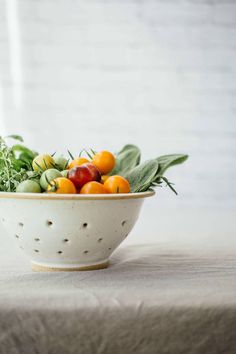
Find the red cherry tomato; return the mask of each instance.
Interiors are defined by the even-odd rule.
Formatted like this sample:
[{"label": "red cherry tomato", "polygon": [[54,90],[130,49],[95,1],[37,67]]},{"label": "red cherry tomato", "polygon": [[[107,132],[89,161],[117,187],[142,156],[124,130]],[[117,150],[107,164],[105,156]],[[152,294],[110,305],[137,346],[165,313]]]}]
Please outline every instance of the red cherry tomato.
[{"label": "red cherry tomato", "polygon": [[87,163],[80,166],[70,169],[68,173],[68,177],[70,180],[75,185],[77,189],[79,189],[85,184],[92,181],[100,181],[101,179],[101,175],[99,171],[95,166],[90,163]]},{"label": "red cherry tomato", "polygon": [[99,181],[100,183],[101,179],[101,174],[99,169],[92,163],[85,163],[87,164],[82,164],[84,165],[89,169],[93,177],[94,182],[95,181]]}]

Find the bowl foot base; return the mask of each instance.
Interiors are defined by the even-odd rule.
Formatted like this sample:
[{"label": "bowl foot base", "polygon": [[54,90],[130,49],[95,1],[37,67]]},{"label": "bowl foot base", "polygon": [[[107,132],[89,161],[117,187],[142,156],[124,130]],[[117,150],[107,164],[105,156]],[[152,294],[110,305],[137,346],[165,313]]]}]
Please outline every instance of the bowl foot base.
[{"label": "bowl foot base", "polygon": [[72,267],[57,267],[45,266],[40,264],[34,263],[31,264],[32,270],[36,272],[48,272],[67,271],[87,271],[103,269],[107,268],[109,264],[109,260],[105,262],[93,265],[84,266]]}]

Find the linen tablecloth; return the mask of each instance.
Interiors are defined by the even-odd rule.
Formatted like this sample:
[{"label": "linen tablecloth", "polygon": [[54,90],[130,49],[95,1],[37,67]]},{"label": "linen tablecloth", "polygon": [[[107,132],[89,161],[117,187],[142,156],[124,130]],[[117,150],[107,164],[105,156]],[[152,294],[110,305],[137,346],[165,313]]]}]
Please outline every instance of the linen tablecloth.
[{"label": "linen tablecloth", "polygon": [[11,252],[11,247],[3,247],[0,251],[0,354],[24,353],[31,354],[109,353],[135,354],[142,353],[148,354],[157,353],[202,353],[206,354],[217,353],[236,353],[236,253],[232,250],[226,254],[197,252],[190,249],[175,248],[172,244],[124,245],[113,254],[109,269],[84,272],[40,273],[32,272],[26,256]]}]

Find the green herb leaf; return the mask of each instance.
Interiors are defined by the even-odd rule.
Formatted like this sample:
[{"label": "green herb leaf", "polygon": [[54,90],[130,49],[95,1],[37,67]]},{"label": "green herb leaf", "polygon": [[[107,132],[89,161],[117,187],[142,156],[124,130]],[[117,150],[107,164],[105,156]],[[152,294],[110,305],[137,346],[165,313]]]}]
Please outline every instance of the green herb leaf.
[{"label": "green herb leaf", "polygon": [[16,191],[18,184],[27,178],[26,170],[22,167],[22,162],[16,160],[13,152],[12,148],[8,147],[5,142],[3,138],[0,137],[0,191],[12,192]]},{"label": "green herb leaf", "polygon": [[163,176],[164,172],[169,168],[175,165],[180,164],[186,161],[188,157],[188,155],[184,154],[172,154],[170,155],[164,155],[157,158],[158,164],[159,162],[159,167],[157,172],[158,176]]},{"label": "green herb leaf", "polygon": [[20,141],[21,142],[23,142],[24,141],[22,137],[19,135],[13,135],[15,134],[6,136],[6,138],[9,138]]},{"label": "green herb leaf", "polygon": [[12,146],[12,150],[15,156],[17,157],[17,155],[22,154],[23,154],[29,158],[30,159],[34,159],[35,155],[36,157],[38,153],[36,152],[31,150],[23,145],[19,144],[16,144]]},{"label": "green herb leaf", "polygon": [[32,162],[35,157],[37,154],[37,152],[35,152],[24,146],[20,144],[14,144],[11,149],[14,157],[13,164],[15,169],[19,170],[19,168],[24,168],[28,170],[32,170]]},{"label": "green herb leaf", "polygon": [[116,154],[116,165],[112,171],[111,171],[110,175],[121,175],[123,176],[130,171],[140,163],[141,155],[140,149],[137,146],[129,144],[130,145],[125,145],[121,151]]},{"label": "green herb leaf", "polygon": [[158,163],[156,159],[152,159],[154,160],[149,160],[137,166],[123,176],[129,181],[131,187],[131,191],[134,192],[141,192],[149,190],[153,183],[158,169]]}]

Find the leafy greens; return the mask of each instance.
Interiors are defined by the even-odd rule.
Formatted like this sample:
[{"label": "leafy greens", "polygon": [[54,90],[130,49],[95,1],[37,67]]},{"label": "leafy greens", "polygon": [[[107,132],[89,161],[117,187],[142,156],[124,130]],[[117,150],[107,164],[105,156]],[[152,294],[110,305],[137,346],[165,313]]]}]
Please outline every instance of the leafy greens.
[{"label": "leafy greens", "polygon": [[[32,151],[24,146],[19,144],[14,145],[11,147],[7,146],[4,138],[0,137],[0,191],[14,192],[19,184],[23,181],[27,179],[34,179],[38,177],[36,173],[32,171],[32,162],[37,153]],[[6,138],[11,138],[22,142],[23,140],[20,136],[16,135],[11,135]]]},{"label": "leafy greens", "polygon": [[188,155],[184,154],[178,154],[164,155],[152,160],[149,160],[145,162],[140,164],[141,155],[140,150],[137,146],[133,145],[125,145],[121,151],[117,155],[117,162],[115,167],[111,173],[111,175],[117,174],[125,177],[130,183],[132,192],[143,192],[151,189],[158,186],[162,186],[163,180],[169,188],[176,194],[177,193],[172,184],[164,175],[167,169],[175,165],[181,164],[187,160]]}]

